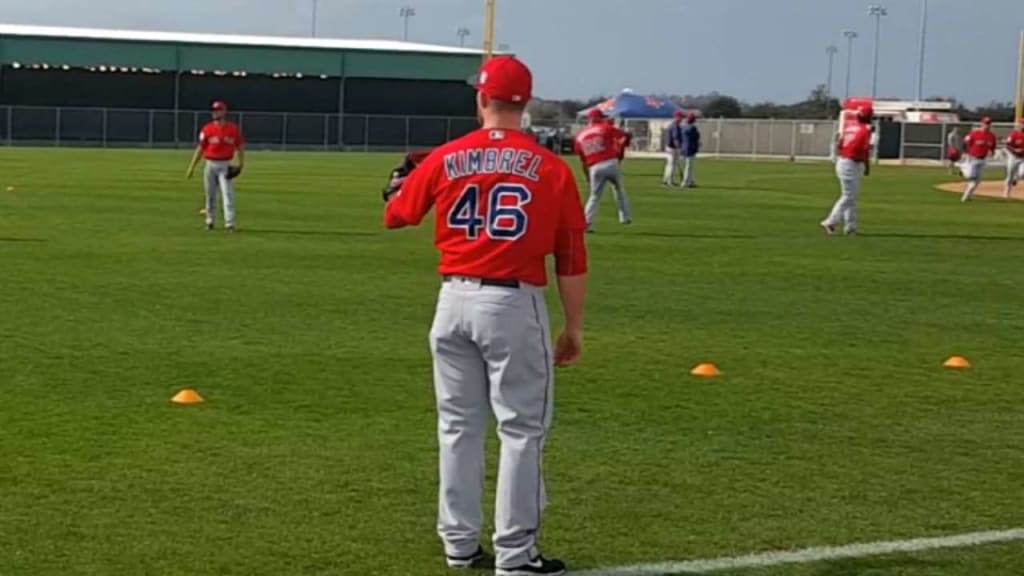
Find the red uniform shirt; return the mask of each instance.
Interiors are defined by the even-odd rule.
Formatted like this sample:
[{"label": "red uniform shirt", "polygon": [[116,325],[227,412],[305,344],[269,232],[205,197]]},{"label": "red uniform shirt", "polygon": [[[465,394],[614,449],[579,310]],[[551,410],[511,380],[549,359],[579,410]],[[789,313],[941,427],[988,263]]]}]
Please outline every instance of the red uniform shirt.
[{"label": "red uniform shirt", "polygon": [[600,123],[590,125],[578,134],[575,143],[575,151],[580,157],[585,167],[590,167],[607,161],[620,159],[627,136],[625,132],[607,124]]},{"label": "red uniform shirt", "polygon": [[986,159],[996,150],[997,144],[996,136],[992,132],[978,129],[971,132],[965,139],[965,144],[968,154],[977,159]]},{"label": "red uniform shirt", "polygon": [[1007,149],[1015,156],[1020,157],[1024,157],[1024,131],[1020,130],[1014,132],[1007,138],[1006,143]]},{"label": "red uniform shirt", "polygon": [[238,126],[230,121],[220,124],[216,122],[210,122],[203,127],[199,135],[199,145],[202,149],[204,157],[209,160],[220,161],[229,161],[234,158],[236,150],[244,148],[245,144],[244,138]]},{"label": "red uniform shirt", "polygon": [[518,131],[479,130],[436,150],[413,171],[386,208],[385,226],[392,229],[418,225],[435,204],[436,208],[435,243],[441,254],[440,274],[495,280],[516,280],[539,286],[547,285],[546,256],[556,255],[558,275],[567,276],[579,275],[588,271],[584,239],[585,219],[575,178],[567,164],[532,138]]},{"label": "red uniform shirt", "polygon": [[867,125],[858,123],[849,125],[844,129],[842,138],[839,145],[839,153],[840,157],[859,162],[865,163],[870,160],[872,133]]}]

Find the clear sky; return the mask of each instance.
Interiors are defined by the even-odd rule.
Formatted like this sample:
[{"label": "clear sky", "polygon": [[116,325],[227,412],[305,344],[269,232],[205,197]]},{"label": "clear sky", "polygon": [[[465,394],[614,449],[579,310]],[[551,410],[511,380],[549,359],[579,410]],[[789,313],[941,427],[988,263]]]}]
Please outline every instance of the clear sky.
[{"label": "clear sky", "polygon": [[[640,92],[694,94],[718,90],[750,101],[773,100],[784,102],[800,100],[827,77],[826,46],[832,43],[841,49],[836,59],[833,94],[844,95],[847,45],[841,31],[852,28],[860,33],[853,52],[853,93],[870,94],[874,25],[867,13],[867,0],[499,0],[498,42],[507,44],[536,70],[538,95],[546,97],[586,97],[630,88]],[[6,23],[272,35],[309,35],[313,0],[0,0],[0,14]],[[1013,99],[1019,33],[1024,27],[1024,0],[931,0],[925,95],[954,96],[970,104]],[[401,38],[400,6],[413,6],[417,13],[410,23],[410,40],[432,43],[458,44],[457,28],[471,28],[468,44],[480,45],[484,0],[319,0],[318,35],[353,38]],[[889,12],[882,25],[879,95],[912,99],[915,91],[921,0],[883,0]]]}]

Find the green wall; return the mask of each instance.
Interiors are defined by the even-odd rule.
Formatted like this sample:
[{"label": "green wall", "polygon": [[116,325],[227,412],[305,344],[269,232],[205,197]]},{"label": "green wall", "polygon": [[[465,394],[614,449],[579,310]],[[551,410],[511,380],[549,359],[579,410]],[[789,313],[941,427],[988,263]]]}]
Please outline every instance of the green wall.
[{"label": "green wall", "polygon": [[237,71],[268,74],[283,73],[374,78],[391,78],[437,80],[461,80],[476,72],[480,62],[479,56],[413,53],[357,51],[213,45],[16,37],[0,37],[0,64],[20,63],[24,65],[43,64],[88,67],[94,66],[145,67],[165,70],[187,70],[191,69]]}]

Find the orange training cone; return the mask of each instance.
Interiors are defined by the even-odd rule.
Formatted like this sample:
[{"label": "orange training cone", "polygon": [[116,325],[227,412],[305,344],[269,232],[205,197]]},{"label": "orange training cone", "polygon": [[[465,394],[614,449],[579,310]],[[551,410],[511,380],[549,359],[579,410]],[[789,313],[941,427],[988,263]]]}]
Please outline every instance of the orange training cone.
[{"label": "orange training cone", "polygon": [[184,389],[174,396],[171,401],[177,404],[189,405],[202,403],[205,401],[194,389]]},{"label": "orange training cone", "polygon": [[698,377],[711,378],[717,377],[722,374],[716,365],[709,363],[702,363],[697,366],[691,371],[691,375]]},{"label": "orange training cone", "polygon": [[943,367],[950,369],[969,369],[971,366],[970,362],[963,356],[952,356],[944,362]]}]

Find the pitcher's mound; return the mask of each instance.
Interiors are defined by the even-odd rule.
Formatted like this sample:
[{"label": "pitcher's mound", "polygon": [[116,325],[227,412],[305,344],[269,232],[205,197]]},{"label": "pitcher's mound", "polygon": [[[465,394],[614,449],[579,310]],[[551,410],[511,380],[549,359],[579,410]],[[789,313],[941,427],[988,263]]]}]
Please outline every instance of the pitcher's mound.
[{"label": "pitcher's mound", "polygon": [[[975,193],[975,195],[1003,199],[1005,192],[1005,182],[1001,181],[983,181]],[[965,190],[967,185],[966,181],[941,184],[937,188],[943,191],[962,195]],[[1016,200],[1024,199],[1024,188],[1016,187],[1014,198]]]}]

